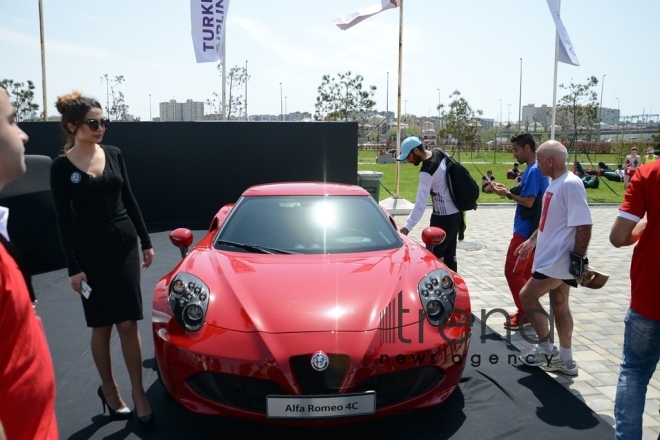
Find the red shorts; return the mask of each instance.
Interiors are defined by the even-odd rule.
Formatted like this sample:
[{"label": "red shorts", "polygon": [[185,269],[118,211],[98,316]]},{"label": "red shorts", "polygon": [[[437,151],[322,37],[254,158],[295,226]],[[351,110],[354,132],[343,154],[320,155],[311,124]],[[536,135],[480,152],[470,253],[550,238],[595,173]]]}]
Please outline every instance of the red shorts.
[{"label": "red shorts", "polygon": [[636,170],[637,169],[626,169],[625,171],[625,175],[629,176],[631,179],[634,174]]}]

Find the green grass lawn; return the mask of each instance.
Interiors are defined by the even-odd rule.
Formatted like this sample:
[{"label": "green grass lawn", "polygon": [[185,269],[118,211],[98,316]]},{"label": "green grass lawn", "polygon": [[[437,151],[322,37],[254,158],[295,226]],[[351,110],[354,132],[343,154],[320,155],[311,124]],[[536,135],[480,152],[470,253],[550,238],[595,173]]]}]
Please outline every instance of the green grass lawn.
[{"label": "green grass lawn", "polygon": [[[499,153],[488,152],[485,161],[483,151],[478,156],[468,153],[462,153],[460,162],[465,166],[480,186],[482,176],[489,169],[493,171],[496,181],[501,182],[508,186],[513,186],[513,180],[506,180],[506,171],[512,167],[515,160],[510,153]],[[359,151],[358,166],[358,171],[378,171],[383,173],[380,190],[380,200],[384,200],[395,193],[395,184],[396,164],[375,164],[376,151]],[[601,177],[599,188],[595,189],[587,189],[587,198],[589,203],[622,203],[624,191],[622,182],[613,182]],[[414,203],[419,180],[418,176],[419,168],[402,161],[400,167],[399,190],[401,197]],[[615,154],[599,154],[588,158],[578,154],[578,160],[584,168],[598,168],[598,161],[602,161],[615,169]],[[494,194],[480,193],[479,203],[505,203],[509,201]],[[569,167],[570,171],[574,159],[572,155]],[[521,165],[519,170],[524,171],[526,165]],[[455,160],[458,155],[454,155]],[[590,158],[593,166],[589,162]]]}]

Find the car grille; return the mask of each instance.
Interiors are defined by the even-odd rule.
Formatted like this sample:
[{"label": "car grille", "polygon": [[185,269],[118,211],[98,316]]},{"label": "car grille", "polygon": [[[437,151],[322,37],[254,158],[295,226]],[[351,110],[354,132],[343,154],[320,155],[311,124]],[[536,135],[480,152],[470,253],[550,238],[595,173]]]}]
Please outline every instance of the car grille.
[{"label": "car grille", "polygon": [[287,394],[280,386],[271,380],[254,378],[231,374],[203,372],[196,374],[189,378],[188,383],[195,392],[208,399],[223,404],[243,409],[261,412],[266,412],[266,396],[272,394],[282,395]]},{"label": "car grille", "polygon": [[330,394],[336,394],[338,393],[350,362],[349,356],[337,354],[328,354],[329,366],[323,371],[316,371],[311,365],[311,359],[312,355],[305,355],[290,357],[290,363],[291,369],[301,390],[303,395]]},{"label": "car grille", "polygon": [[438,384],[444,376],[444,371],[438,368],[427,366],[386,373],[366,378],[355,388],[354,392],[364,392],[372,390],[376,392],[377,403],[377,408],[379,408],[410,399],[422,394]]},{"label": "car grille", "polygon": [[[198,394],[207,399],[226,405],[246,410],[265,413],[266,409],[266,396],[271,395],[288,395],[288,393],[276,383],[270,380],[223,373],[200,372],[190,377],[188,381],[189,386]],[[438,384],[444,376],[443,370],[435,367],[420,367],[367,377],[352,391],[357,393],[375,390],[377,399],[377,409],[413,398],[424,393]],[[290,359],[291,367],[303,395],[337,394],[349,365],[349,357],[345,355],[329,355],[330,361],[328,368],[320,373],[311,367],[311,355],[295,356]]]}]

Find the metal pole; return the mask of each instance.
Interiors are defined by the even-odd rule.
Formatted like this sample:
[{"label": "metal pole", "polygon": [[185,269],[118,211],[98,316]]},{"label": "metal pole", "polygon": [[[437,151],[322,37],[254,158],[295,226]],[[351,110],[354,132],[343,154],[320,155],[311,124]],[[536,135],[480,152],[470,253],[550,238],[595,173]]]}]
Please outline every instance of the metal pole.
[{"label": "metal pole", "polygon": [[[285,95],[284,100],[284,110],[285,108],[284,113],[286,115],[288,113],[287,108],[287,98]],[[287,119],[286,116],[284,118],[285,121]]]},{"label": "metal pole", "polygon": [[[496,151],[497,145],[497,140],[498,128],[498,124],[494,124],[495,126],[495,133],[494,135],[493,146]],[[501,100],[500,101],[501,103]]]},{"label": "metal pole", "polygon": [[280,84],[281,100],[281,119],[283,122],[284,118],[283,103],[282,85],[281,81],[279,84]]},{"label": "metal pole", "polygon": [[[555,132],[556,110],[557,81],[558,73],[558,65],[559,43],[559,38],[558,31],[556,31],[555,46],[554,72],[553,87],[553,102],[552,111],[551,130],[551,134],[550,139],[553,140],[555,139]],[[560,12],[561,0],[557,0],[557,5],[558,13]]]},{"label": "metal pole", "polygon": [[42,78],[43,104],[43,117],[44,121],[47,121],[47,99],[46,78],[45,55],[45,41],[43,19],[43,11],[42,0],[39,0],[38,6],[39,6],[40,31],[41,49]]},{"label": "metal pole", "polygon": [[441,116],[441,111],[440,107],[441,103],[441,92],[439,88],[437,88],[438,94],[438,118],[442,117]]},{"label": "metal pole", "polygon": [[152,111],[151,98],[151,94],[149,94],[149,99],[150,115],[150,121],[152,121]]},{"label": "metal pole", "polygon": [[518,127],[518,131],[521,131],[522,127],[521,128],[522,123],[521,118],[521,110],[522,108],[521,103],[522,83],[522,58],[520,58],[520,77],[519,98],[519,110]]},{"label": "metal pole", "polygon": [[389,102],[388,104],[389,96],[389,72],[387,72],[386,91],[386,121],[387,127],[386,132],[388,135],[389,131]]},{"label": "metal pole", "polygon": [[606,75],[605,73],[603,76],[601,87],[601,92],[599,108],[599,118],[598,133],[598,137],[597,141],[600,141],[600,137],[602,120],[602,105],[604,86],[604,79]]},{"label": "metal pole", "polygon": [[[400,0],[399,35],[398,62],[398,80],[397,103],[397,125],[396,148],[396,152],[397,158],[400,154],[400,138],[401,116],[402,79],[402,50],[403,18],[403,7],[404,1]],[[395,182],[395,193],[393,197],[395,199],[401,198],[399,193],[400,169],[400,163],[397,159],[396,163]]]},{"label": "metal pole", "polygon": [[248,121],[248,70],[248,60],[246,60],[245,75],[245,113],[246,121]]}]

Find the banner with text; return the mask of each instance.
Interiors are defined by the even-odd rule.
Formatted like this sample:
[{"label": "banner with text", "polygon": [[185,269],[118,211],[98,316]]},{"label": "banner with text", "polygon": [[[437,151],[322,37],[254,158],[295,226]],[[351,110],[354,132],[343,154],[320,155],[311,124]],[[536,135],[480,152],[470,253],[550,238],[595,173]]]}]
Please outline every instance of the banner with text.
[{"label": "banner with text", "polygon": [[574,48],[566,30],[560,17],[559,7],[556,0],[546,0],[555,23],[560,42],[559,47],[558,61],[568,64],[578,66],[580,65]]},{"label": "banner with text", "polygon": [[395,8],[399,6],[399,0],[381,0],[381,4],[377,4],[366,7],[353,12],[348,13],[332,21],[331,23],[337,25],[341,30],[345,30],[365,20],[370,17],[379,13],[385,10]]},{"label": "banner with text", "polygon": [[198,63],[219,61],[222,64],[224,55],[223,50],[223,41],[225,33],[226,22],[230,0],[190,0],[191,12],[191,31],[197,64]]}]

